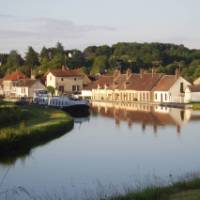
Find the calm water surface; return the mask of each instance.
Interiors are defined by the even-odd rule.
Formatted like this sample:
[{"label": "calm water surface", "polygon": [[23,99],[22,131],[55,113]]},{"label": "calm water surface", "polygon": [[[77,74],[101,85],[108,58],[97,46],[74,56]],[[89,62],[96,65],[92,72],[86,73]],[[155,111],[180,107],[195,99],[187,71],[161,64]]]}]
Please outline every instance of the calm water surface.
[{"label": "calm water surface", "polygon": [[[200,112],[196,111],[167,108],[153,107],[146,105],[115,105],[103,103],[94,103],[91,116],[84,119],[77,119],[74,129],[67,134],[43,146],[38,147],[32,150],[30,154],[23,157],[7,161],[0,159],[0,199],[4,199],[13,196],[17,199],[27,199],[28,195],[39,196],[57,195],[65,198],[74,199],[84,199],[109,194],[123,188],[141,185],[147,185],[157,181],[162,183],[169,181],[187,173],[200,172],[200,160],[199,156],[200,148]],[[172,175],[172,179],[168,177]]]}]

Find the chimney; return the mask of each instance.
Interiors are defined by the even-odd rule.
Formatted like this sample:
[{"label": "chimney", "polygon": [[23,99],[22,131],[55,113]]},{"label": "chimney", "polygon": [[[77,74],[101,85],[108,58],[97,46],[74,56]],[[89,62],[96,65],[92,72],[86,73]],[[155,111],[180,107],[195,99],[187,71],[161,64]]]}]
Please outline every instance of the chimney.
[{"label": "chimney", "polygon": [[129,67],[126,71],[126,80],[128,80],[132,73],[131,69]]},{"label": "chimney", "polygon": [[116,69],[114,72],[113,77],[114,75],[114,79],[118,77],[121,73],[120,70]]},{"label": "chimney", "polygon": [[62,65],[62,71],[65,71],[66,70],[64,65]]},{"label": "chimney", "polygon": [[140,77],[142,80],[144,73],[144,69],[140,69]]},{"label": "chimney", "polygon": [[152,67],[152,76],[153,78],[156,73],[156,68],[154,67]]},{"label": "chimney", "polygon": [[175,77],[176,79],[180,77],[180,69],[178,67],[175,71]]}]

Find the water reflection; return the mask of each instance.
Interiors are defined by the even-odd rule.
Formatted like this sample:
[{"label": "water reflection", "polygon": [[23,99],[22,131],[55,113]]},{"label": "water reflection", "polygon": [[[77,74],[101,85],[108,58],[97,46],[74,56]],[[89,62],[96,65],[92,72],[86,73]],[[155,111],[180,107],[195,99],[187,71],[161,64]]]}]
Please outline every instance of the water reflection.
[{"label": "water reflection", "polygon": [[120,126],[120,122],[125,120],[130,128],[134,126],[134,123],[138,123],[141,124],[141,127],[143,131],[145,131],[147,126],[149,125],[153,127],[154,133],[157,133],[159,127],[172,126],[176,128],[178,134],[182,133],[181,132],[181,127],[188,123],[191,120],[200,120],[200,113],[198,112],[193,116],[192,117],[193,111],[190,109],[181,109],[165,107],[154,105],[145,104],[125,103],[117,103],[97,102],[92,102],[92,109],[93,113],[98,113],[103,116],[105,117],[114,118],[117,126]]},{"label": "water reflection", "polygon": [[[55,140],[61,137],[66,134],[62,134],[60,135],[54,135],[56,136],[52,138],[52,137],[45,141],[41,140],[40,143],[35,144],[31,147],[27,146],[26,148],[22,149],[15,149],[14,151],[3,153],[5,152],[0,152],[0,165],[7,166],[14,165],[19,158],[22,161],[24,161],[26,158],[31,156],[33,150],[38,147],[49,144],[50,142]],[[74,118],[74,123],[79,125],[80,127],[81,125],[81,124],[87,121],[89,121],[89,117],[84,117],[80,118]]]}]

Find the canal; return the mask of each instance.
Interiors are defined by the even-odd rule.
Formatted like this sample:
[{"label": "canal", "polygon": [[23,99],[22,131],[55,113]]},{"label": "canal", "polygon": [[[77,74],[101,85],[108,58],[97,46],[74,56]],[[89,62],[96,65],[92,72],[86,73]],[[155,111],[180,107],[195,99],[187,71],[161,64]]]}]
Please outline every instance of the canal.
[{"label": "canal", "polygon": [[200,111],[184,110],[145,105],[119,104],[93,103],[90,116],[85,118],[75,120],[75,126],[73,130],[65,135],[47,144],[33,149],[29,154],[13,158],[0,158],[0,199],[28,199],[34,197],[45,199],[49,197],[68,199],[85,199],[100,198],[105,195],[109,195],[113,193],[126,191],[128,188],[146,186],[152,184],[167,184],[175,180],[180,177],[200,172],[200,161],[199,157],[200,147]]}]

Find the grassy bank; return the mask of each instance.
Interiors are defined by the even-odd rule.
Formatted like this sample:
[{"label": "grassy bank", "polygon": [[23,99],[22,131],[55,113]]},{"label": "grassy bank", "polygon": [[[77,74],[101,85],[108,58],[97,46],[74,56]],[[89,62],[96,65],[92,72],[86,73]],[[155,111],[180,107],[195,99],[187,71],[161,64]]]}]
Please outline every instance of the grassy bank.
[{"label": "grassy bank", "polygon": [[196,103],[192,103],[192,106],[193,110],[200,110],[200,102]]},{"label": "grassy bank", "polygon": [[[22,117],[19,123],[16,124],[12,119],[12,125],[4,127],[0,129],[0,156],[7,155],[15,154],[18,152],[24,152],[28,151],[33,147],[43,144],[47,142],[64,134],[73,128],[73,119],[69,115],[62,111],[50,108],[42,108],[31,106],[17,106],[13,109],[17,109],[17,112],[22,113],[26,113],[26,118]],[[11,114],[11,118],[13,117]]]},{"label": "grassy bank", "polygon": [[192,180],[186,181],[182,181],[178,182],[166,187],[150,187],[143,190],[139,191],[130,192],[125,195],[118,196],[109,198],[106,200],[195,200],[200,199],[200,179],[198,178]]}]

